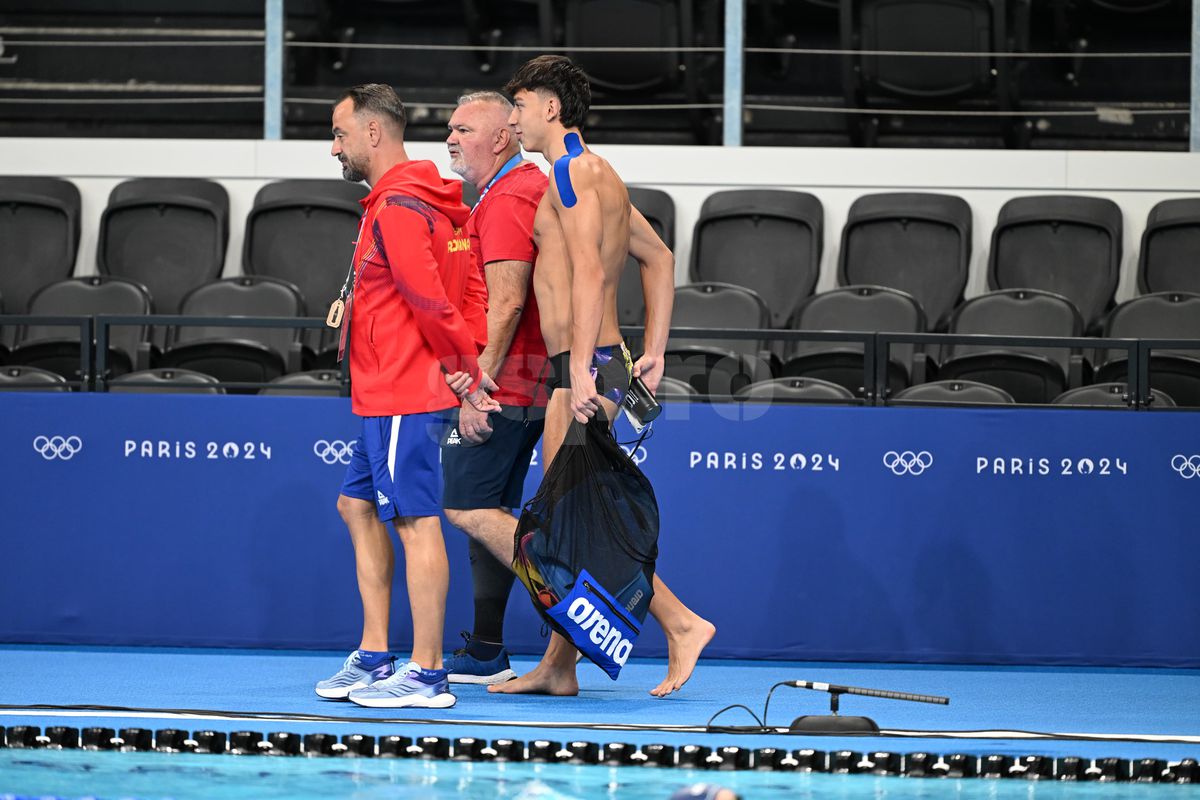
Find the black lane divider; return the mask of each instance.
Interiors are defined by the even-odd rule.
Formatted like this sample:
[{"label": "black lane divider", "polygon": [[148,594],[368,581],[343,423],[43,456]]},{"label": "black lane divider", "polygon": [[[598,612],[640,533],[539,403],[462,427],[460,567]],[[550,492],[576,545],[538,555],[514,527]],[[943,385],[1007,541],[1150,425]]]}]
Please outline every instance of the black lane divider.
[{"label": "black lane divider", "polygon": [[[0,712],[87,712],[150,716],[159,715],[168,717],[242,720],[268,722],[324,722],[369,725],[436,725],[571,729],[625,732],[644,732],[755,735],[784,735],[821,736],[810,732],[799,733],[786,727],[736,726],[710,725],[706,726],[641,723],[560,722],[529,720],[501,720],[417,717],[371,717],[273,712],[157,708],[80,704],[0,704]],[[1014,729],[950,730],[921,730],[885,729],[869,736],[878,738],[988,739],[1040,740],[1158,744],[1191,744],[1200,746],[1200,736],[1145,734],[1100,734],[1045,732]],[[837,738],[852,738],[855,734],[838,733]]]},{"label": "black lane divider", "polygon": [[741,770],[959,778],[1000,778],[1040,780],[1200,784],[1200,763],[1191,758],[1172,762],[1154,758],[1139,759],[1066,757],[952,754],[800,750],[763,748],[651,745],[573,741],[530,740],[427,737],[347,735],[279,732],[235,731],[229,734],[205,729],[192,734],[178,729],[123,728],[50,726],[44,729],[24,725],[0,728],[0,746],[15,749],[182,753],[279,756],[402,758],[482,762],[518,762],[663,767],[708,770]]}]

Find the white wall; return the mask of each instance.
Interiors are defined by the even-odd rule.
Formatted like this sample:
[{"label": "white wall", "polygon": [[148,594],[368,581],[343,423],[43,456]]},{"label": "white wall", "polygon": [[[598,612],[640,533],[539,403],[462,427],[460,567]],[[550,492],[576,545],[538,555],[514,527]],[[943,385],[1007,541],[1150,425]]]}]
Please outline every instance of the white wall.
[{"label": "white wall", "polygon": [[[594,149],[612,162],[628,184],[656,187],[669,193],[676,203],[677,283],[686,283],[692,229],[705,196],[716,190],[749,187],[789,188],[813,192],[825,208],[825,245],[818,291],[834,286],[840,234],[850,203],[860,195],[880,191],[933,191],[957,194],[969,202],[974,212],[974,244],[968,296],[985,291],[988,241],[1001,204],[1023,194],[1078,193],[1109,197],[1123,209],[1125,219],[1123,268],[1118,300],[1135,295],[1137,253],[1148,210],[1161,199],[1200,193],[1200,157],[1182,153],[1077,152],[780,148],[732,148],[606,145]],[[242,224],[258,189],[269,180],[284,178],[338,178],[339,170],[324,141],[264,141],[14,138],[2,140],[0,174],[48,175],[69,178],[79,186],[83,203],[83,227],[76,275],[94,274],[98,222],[109,192],[120,181],[134,177],[206,177],[220,181],[230,193],[232,228],[224,275],[241,273]],[[410,156],[432,159],[449,178],[445,147],[438,143],[411,143]],[[345,264],[330,265],[339,273]]]}]

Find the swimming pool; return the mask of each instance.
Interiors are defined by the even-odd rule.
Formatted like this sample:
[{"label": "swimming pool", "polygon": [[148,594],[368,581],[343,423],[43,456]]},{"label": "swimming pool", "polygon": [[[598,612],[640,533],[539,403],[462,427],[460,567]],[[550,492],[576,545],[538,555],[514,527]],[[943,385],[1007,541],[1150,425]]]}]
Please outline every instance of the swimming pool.
[{"label": "swimming pool", "polygon": [[627,800],[665,800],[678,788],[696,782],[717,782],[748,798],[829,798],[833,800],[929,799],[980,800],[1094,800],[1101,798],[1200,800],[1200,784],[1162,785],[1132,783],[1086,783],[1008,779],[929,779],[867,775],[704,770],[528,763],[481,763],[412,759],[322,758],[32,750],[0,750],[0,797],[43,797],[160,800],[242,800],[252,798],[303,800],[342,798],[361,800],[398,797],[497,800],[566,800],[604,798]]}]

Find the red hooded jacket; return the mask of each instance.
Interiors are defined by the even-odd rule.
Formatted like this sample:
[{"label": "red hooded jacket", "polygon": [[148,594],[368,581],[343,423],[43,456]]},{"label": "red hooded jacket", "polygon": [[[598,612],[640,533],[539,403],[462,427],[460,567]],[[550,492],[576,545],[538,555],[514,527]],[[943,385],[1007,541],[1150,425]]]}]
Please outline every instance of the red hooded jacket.
[{"label": "red hooded jacket", "polygon": [[469,212],[461,198],[461,182],[444,180],[431,161],[406,161],[387,171],[362,202],[366,214],[354,255],[356,274],[350,316],[349,348],[353,413],[362,416],[389,416],[437,411],[455,407],[459,401],[443,380],[446,372],[468,371],[476,387],[479,376],[477,354],[487,341],[486,286],[473,262],[468,235],[464,228]]}]

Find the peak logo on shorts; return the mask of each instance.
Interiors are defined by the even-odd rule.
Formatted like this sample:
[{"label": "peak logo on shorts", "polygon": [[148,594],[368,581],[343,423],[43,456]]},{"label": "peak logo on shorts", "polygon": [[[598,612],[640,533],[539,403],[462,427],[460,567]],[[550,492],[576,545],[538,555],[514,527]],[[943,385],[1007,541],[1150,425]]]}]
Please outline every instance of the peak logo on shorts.
[{"label": "peak logo on shorts", "polygon": [[613,624],[601,611],[584,597],[577,597],[567,610],[567,616],[579,625],[583,631],[590,631],[588,638],[606,655],[619,665],[624,666],[634,644],[622,635],[621,629]]},{"label": "peak logo on shorts", "polygon": [[456,427],[451,429],[447,436],[445,443],[448,446],[457,446],[461,445],[461,437]]}]

